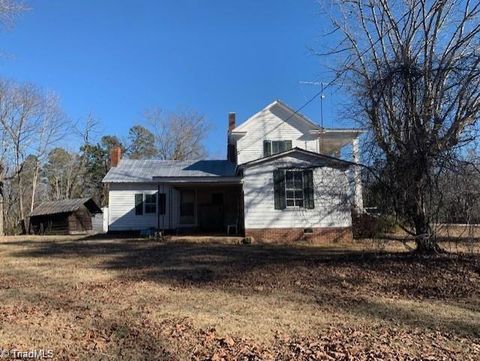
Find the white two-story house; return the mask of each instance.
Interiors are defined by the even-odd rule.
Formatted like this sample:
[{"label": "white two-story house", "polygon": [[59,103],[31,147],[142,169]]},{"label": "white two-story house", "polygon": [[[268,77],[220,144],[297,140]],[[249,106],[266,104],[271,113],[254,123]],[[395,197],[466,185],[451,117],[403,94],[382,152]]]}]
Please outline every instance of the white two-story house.
[{"label": "white two-story house", "polygon": [[[258,241],[289,242],[305,239],[315,241],[351,238],[351,215],[352,207],[362,210],[361,186],[358,166],[359,160],[358,138],[363,131],[354,129],[327,129],[319,126],[279,101],[275,101],[238,126],[235,121],[235,113],[230,113],[228,122],[227,160],[192,160],[186,161],[121,159],[120,149],[113,149],[112,167],[102,182],[109,184],[109,202],[108,219],[109,231],[135,231],[147,229],[156,229],[168,232],[190,232],[194,231],[236,234],[243,234]],[[342,147],[352,146],[353,160],[341,159]]]}]

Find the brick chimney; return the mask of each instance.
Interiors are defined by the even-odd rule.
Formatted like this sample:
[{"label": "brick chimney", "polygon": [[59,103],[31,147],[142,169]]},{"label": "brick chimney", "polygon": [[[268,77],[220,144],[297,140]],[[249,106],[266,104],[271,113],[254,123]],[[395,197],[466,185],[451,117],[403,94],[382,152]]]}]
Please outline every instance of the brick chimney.
[{"label": "brick chimney", "polygon": [[111,148],[110,155],[110,166],[112,167],[116,167],[120,161],[122,156],[122,151],[121,147],[117,146],[115,146]]},{"label": "brick chimney", "polygon": [[232,131],[236,126],[236,117],[235,113],[231,112],[228,117],[228,125],[227,146],[227,159],[232,162],[236,164],[237,162],[237,148],[235,142],[234,144],[230,137]]}]

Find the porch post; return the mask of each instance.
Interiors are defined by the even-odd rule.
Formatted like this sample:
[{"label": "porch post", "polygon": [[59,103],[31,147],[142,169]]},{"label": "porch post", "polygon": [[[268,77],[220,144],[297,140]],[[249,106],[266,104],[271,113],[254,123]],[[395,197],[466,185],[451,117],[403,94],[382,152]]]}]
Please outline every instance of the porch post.
[{"label": "porch post", "polygon": [[157,223],[157,232],[161,231],[160,230],[160,221],[159,204],[160,187],[160,183],[157,183],[157,187],[156,202],[156,207]]},{"label": "porch post", "polygon": [[[363,205],[362,185],[361,176],[361,167],[358,165],[354,165],[354,205],[357,211],[361,213],[364,211]],[[360,153],[359,138],[358,136],[353,139],[352,144],[352,148],[353,162],[360,165]]]}]

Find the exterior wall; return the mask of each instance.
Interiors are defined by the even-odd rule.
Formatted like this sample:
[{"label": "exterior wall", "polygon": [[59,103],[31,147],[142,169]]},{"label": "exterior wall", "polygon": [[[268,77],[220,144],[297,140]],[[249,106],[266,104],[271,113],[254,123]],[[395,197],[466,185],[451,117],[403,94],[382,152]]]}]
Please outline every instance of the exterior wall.
[{"label": "exterior wall", "polygon": [[327,228],[312,228],[310,233],[304,233],[303,228],[276,228],[246,229],[245,234],[246,237],[251,237],[260,242],[273,243],[292,243],[298,241],[305,241],[313,243],[332,242],[337,242],[341,241],[345,242],[352,241],[353,237],[351,227],[340,228],[329,227]]},{"label": "exterior wall", "polygon": [[242,164],[252,160],[258,159],[263,157],[263,140],[292,140],[292,147],[297,147],[311,151],[318,152],[318,138],[308,132],[313,128],[303,121],[293,117],[286,122],[283,120],[289,118],[289,114],[279,107],[274,107],[269,110],[265,110],[260,113],[246,125],[244,130],[248,133],[237,141],[237,154],[238,164]]},{"label": "exterior wall", "polygon": [[31,217],[30,222],[30,231],[35,234],[69,234],[70,231],[69,226],[69,217],[70,213],[62,213],[60,214],[44,215]]},{"label": "exterior wall", "polygon": [[[120,231],[139,230],[157,227],[157,214],[151,214],[135,215],[135,193],[151,194],[155,194],[158,190],[156,183],[114,183],[110,184],[109,199],[109,231]],[[160,215],[160,228],[165,229],[173,229],[178,227],[179,219],[179,193],[176,189],[169,185],[160,184],[160,192],[166,193],[166,210],[165,215]]]},{"label": "exterior wall", "polygon": [[[148,194],[154,194],[158,192],[157,183],[132,183],[126,184],[116,183],[110,185],[108,216],[109,231],[133,231],[151,228],[157,228],[158,221],[160,229],[175,229],[180,227],[180,188],[165,184],[160,184],[160,192],[166,194],[166,208],[165,215],[161,215],[157,221],[157,214],[135,215],[135,194],[139,193]],[[240,206],[241,189],[239,185],[233,186],[212,185],[195,187],[185,185],[184,189],[194,189],[196,194],[196,223],[184,227],[188,228],[204,226],[206,230],[225,230],[227,224],[235,224],[239,219],[241,211]],[[218,211],[211,206],[211,193],[222,193],[224,197],[224,205],[219,207]]]},{"label": "exterior wall", "polygon": [[[279,229],[280,235],[283,230],[298,229],[303,233],[304,228],[321,229],[329,229],[333,228],[346,229],[351,228],[351,201],[348,195],[348,181],[344,170],[333,168],[327,165],[324,160],[314,160],[310,157],[302,155],[297,155],[293,157],[287,157],[268,163],[262,163],[245,169],[243,183],[245,210],[245,223],[246,235],[255,231],[257,235],[266,234],[273,234],[271,229]],[[273,171],[278,168],[304,168],[313,166],[314,194],[315,209],[295,208],[288,208],[281,210],[274,208],[274,194]],[[297,238],[291,235],[292,231],[287,231],[287,238]]]},{"label": "exterior wall", "polygon": [[92,230],[92,216],[88,209],[84,206],[82,206],[76,211],[71,213],[68,218],[69,229],[69,233],[75,234],[76,233],[84,233]]}]

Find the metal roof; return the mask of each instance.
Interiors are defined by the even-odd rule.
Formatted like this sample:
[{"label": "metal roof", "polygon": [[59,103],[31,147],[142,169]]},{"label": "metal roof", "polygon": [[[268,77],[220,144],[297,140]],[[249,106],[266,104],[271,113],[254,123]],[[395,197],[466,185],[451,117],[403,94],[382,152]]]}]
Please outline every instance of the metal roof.
[{"label": "metal roof", "polygon": [[122,159],[117,167],[112,167],[102,181],[108,183],[152,182],[156,178],[192,178],[192,182],[196,178],[205,178],[216,179],[226,177],[235,177],[236,173],[236,165],[228,160],[194,160],[184,161],[162,160],[140,160]]},{"label": "metal roof", "polygon": [[101,210],[91,198],[78,198],[76,199],[69,199],[56,201],[52,201],[44,202],[37,206],[29,215],[29,217],[54,214],[65,213],[72,212],[78,210],[83,204],[93,213],[101,213]]}]

